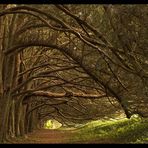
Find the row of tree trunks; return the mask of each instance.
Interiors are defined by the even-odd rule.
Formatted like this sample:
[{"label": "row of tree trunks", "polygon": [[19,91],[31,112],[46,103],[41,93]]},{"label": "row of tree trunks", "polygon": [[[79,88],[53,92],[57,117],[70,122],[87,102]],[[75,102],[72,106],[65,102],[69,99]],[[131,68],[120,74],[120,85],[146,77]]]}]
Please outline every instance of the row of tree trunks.
[{"label": "row of tree trunks", "polygon": [[[13,32],[14,34],[16,27],[16,23],[15,25],[17,15],[10,15],[12,16],[1,17],[0,20],[0,143],[4,142],[7,138],[22,135],[23,131],[23,129],[20,123],[23,119],[23,117],[22,112],[23,108],[21,108],[21,102],[17,101],[20,98],[13,98],[11,94],[11,89],[17,85],[17,76],[20,68],[19,63],[20,65],[19,59],[19,55],[5,56],[2,51],[6,51],[13,43],[14,38],[13,36]],[[6,4],[7,5],[2,4],[1,6],[0,4],[0,10],[4,10],[5,8],[10,7]],[[21,124],[24,125],[24,123]]]},{"label": "row of tree trunks", "polygon": [[38,127],[37,126],[36,124],[38,119],[37,120],[36,112],[32,112],[28,118],[26,118],[26,105],[22,105],[22,102],[15,101],[5,97],[4,102],[3,100],[3,105],[1,105],[0,116],[0,143],[4,143],[7,138],[9,139],[15,137],[23,136],[29,132],[31,132]]},{"label": "row of tree trunks", "polygon": [[[26,120],[25,116],[26,114],[25,106],[22,106],[22,102],[21,105],[15,102],[15,105],[13,100],[9,105],[10,106],[6,109],[8,109],[5,114],[4,113],[3,114],[3,118],[2,116],[3,121],[1,127],[4,127],[2,128],[1,129],[1,135],[3,135],[3,137],[1,137],[1,142],[6,142],[4,141],[8,138],[9,139],[15,137],[23,136],[29,132],[32,132],[36,127],[36,123],[35,125],[36,120],[37,120],[34,112],[30,114],[28,121],[27,119],[28,124],[26,126],[25,122],[26,124],[25,118]],[[4,114],[5,116],[5,118],[4,119]]]},{"label": "row of tree trunks", "polygon": [[[5,24],[0,26],[0,143],[3,143],[8,138],[20,136],[24,136],[25,132],[25,128],[27,128],[25,124],[25,117],[26,109],[25,111],[26,105],[22,105],[22,98],[20,97],[13,97],[11,94],[11,90],[18,85],[18,81],[17,77],[19,72],[20,72],[20,54],[12,55],[4,55],[3,51],[8,49],[13,43],[13,33],[15,26],[15,20],[16,16],[12,15],[14,16],[0,18],[0,24]],[[3,4],[0,8],[2,10],[4,9]],[[5,35],[9,36],[7,37],[9,38],[4,38]]]}]

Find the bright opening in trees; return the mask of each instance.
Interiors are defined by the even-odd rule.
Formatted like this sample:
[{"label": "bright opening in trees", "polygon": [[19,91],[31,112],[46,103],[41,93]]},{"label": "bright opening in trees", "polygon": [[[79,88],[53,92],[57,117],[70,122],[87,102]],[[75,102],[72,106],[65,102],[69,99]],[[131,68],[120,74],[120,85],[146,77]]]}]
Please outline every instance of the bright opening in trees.
[{"label": "bright opening in trees", "polygon": [[47,129],[57,129],[61,127],[63,125],[56,120],[52,119],[51,120],[47,120],[44,124],[44,128]]}]

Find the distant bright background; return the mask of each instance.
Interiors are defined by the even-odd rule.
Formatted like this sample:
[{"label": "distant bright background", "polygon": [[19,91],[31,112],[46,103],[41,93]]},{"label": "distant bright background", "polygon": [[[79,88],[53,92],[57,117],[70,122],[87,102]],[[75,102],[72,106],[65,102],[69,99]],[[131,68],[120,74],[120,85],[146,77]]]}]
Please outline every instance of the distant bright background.
[{"label": "distant bright background", "polygon": [[44,124],[44,128],[47,129],[57,129],[61,127],[63,125],[61,123],[56,120],[52,119],[51,120],[47,120]]}]

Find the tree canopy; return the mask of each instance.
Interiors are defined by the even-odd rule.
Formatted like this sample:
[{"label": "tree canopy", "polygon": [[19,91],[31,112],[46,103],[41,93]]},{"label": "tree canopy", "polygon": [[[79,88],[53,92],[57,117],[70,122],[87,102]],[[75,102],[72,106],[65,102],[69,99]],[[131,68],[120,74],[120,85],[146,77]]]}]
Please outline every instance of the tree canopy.
[{"label": "tree canopy", "polygon": [[147,5],[99,5],[93,4],[89,5],[85,4],[77,5],[70,4],[66,5],[51,5],[43,4],[37,5],[33,4],[29,5],[23,4],[8,4],[6,5],[0,5],[0,98],[0,142],[7,136],[17,136],[22,135],[42,126],[45,121],[49,119],[54,119],[67,126],[85,122],[106,117],[113,118],[119,115],[125,116],[129,118],[134,114],[138,114],[142,117],[147,117],[148,113],[148,52],[147,47],[148,43],[147,36]]}]

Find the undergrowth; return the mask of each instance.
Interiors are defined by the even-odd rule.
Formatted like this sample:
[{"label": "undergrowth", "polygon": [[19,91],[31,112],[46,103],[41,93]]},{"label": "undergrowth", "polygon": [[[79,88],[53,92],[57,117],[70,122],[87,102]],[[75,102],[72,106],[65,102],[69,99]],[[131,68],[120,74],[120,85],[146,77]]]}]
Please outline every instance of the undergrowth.
[{"label": "undergrowth", "polygon": [[88,144],[89,142],[102,143],[148,143],[148,119],[143,119],[139,117],[135,117],[130,119],[125,118],[120,120],[110,121],[103,121],[97,120],[99,121],[93,121],[86,124],[82,127],[76,130],[76,135],[70,140],[73,142],[79,141],[80,142],[85,142],[85,140]]}]

